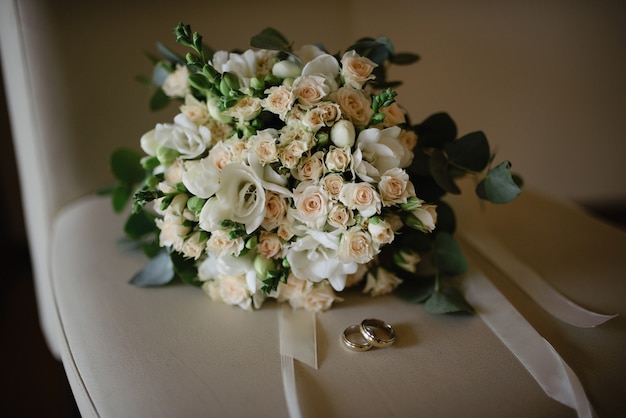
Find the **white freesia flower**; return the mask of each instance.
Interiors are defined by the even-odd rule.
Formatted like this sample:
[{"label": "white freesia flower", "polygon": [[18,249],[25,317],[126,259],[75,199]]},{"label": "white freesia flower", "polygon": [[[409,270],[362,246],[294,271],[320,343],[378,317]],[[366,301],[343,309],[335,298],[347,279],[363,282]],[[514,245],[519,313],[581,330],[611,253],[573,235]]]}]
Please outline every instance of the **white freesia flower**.
[{"label": "white freesia flower", "polygon": [[305,64],[311,61],[317,57],[321,55],[325,55],[326,53],[316,45],[312,45],[302,45],[299,49],[295,51],[295,55],[297,55]]},{"label": "white freesia flower", "polygon": [[365,181],[371,182],[380,180],[381,174],[393,168],[403,168],[410,164],[411,158],[410,154],[404,146],[398,139],[401,129],[398,127],[392,127],[381,130],[376,128],[369,128],[362,131],[358,136],[356,142],[356,148],[353,154],[353,170],[358,177]]},{"label": "white freesia flower", "polygon": [[211,131],[205,126],[198,126],[189,119],[186,115],[181,113],[175,116],[174,120],[174,124],[157,124],[154,130],[143,135],[140,141],[141,148],[149,155],[155,156],[159,148],[164,147],[170,148],[177,151],[182,159],[190,159],[197,158],[206,151],[207,147],[211,142]]},{"label": "white freesia flower", "polygon": [[313,282],[319,282],[327,278],[334,290],[341,291],[345,286],[347,275],[356,272],[358,265],[356,262],[343,263],[338,259],[337,254],[339,246],[339,238],[337,234],[313,230],[309,230],[305,235],[300,237],[286,249],[287,254],[286,257],[291,267],[292,272],[298,277],[305,278]]},{"label": "white freesia flower", "polygon": [[[228,215],[227,219],[244,224],[248,234],[252,233],[260,226],[264,219],[265,197],[265,190],[263,186],[262,181],[250,167],[242,164],[229,164],[222,169],[220,186],[216,193],[216,196],[222,209],[227,211]],[[202,212],[200,217],[202,220]]]},{"label": "white freesia flower", "polygon": [[216,166],[207,158],[203,158],[203,159],[187,163],[186,168],[182,176],[182,182],[190,193],[201,198],[206,199],[214,195],[220,186],[220,173]]},{"label": "white freesia flower", "polygon": [[331,55],[325,53],[315,57],[305,65],[302,71],[302,76],[314,75],[321,76],[324,78],[326,86],[329,88],[329,91],[336,91],[338,87],[337,79],[339,75],[339,64],[335,58]]},{"label": "white freesia flower", "polygon": [[240,90],[245,92],[250,86],[250,80],[255,77],[262,78],[269,73],[276,60],[277,53],[275,51],[263,50],[254,50],[248,49],[241,54],[237,53],[230,53],[226,51],[217,51],[213,56],[211,63],[216,70],[222,74],[227,72],[237,75],[240,86]]}]

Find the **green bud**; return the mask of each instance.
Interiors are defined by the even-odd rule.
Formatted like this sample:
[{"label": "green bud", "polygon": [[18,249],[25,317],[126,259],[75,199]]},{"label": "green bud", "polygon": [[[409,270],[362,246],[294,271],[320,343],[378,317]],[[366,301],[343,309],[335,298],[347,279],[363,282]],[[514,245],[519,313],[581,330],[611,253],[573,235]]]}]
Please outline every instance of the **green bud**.
[{"label": "green bud", "polygon": [[410,227],[417,230],[427,233],[428,231],[424,226],[422,222],[414,215],[410,212],[405,219],[405,224]]},{"label": "green bud", "polygon": [[159,180],[156,176],[149,176],[146,180],[146,184],[149,188],[153,188],[157,186],[160,181]]},{"label": "green bud", "polygon": [[156,156],[161,164],[165,166],[171,165],[180,154],[176,150],[166,147],[162,146],[157,149]]},{"label": "green bud", "polygon": [[219,86],[221,94],[225,96],[228,96],[231,90],[227,82],[224,78],[222,78]]},{"label": "green bud", "polygon": [[287,269],[290,268],[290,264],[288,260],[286,259],[288,258],[283,258],[282,261],[282,266]]},{"label": "green bud", "polygon": [[175,184],[173,187],[177,192],[182,193],[187,193],[188,190],[182,182]]},{"label": "green bud", "polygon": [[245,246],[245,247],[249,249],[253,249],[257,246],[258,242],[258,239],[256,235],[253,235],[246,241]]},{"label": "green bud", "polygon": [[153,156],[148,156],[150,157],[145,157],[141,160],[141,164],[144,169],[148,171],[151,171],[159,165],[160,163],[157,157]]},{"label": "green bud", "polygon": [[408,212],[411,212],[421,207],[424,202],[424,201],[414,196],[407,198],[407,202],[400,205],[401,209]]},{"label": "green bud", "polygon": [[256,77],[254,77],[250,80],[250,84],[253,89],[259,91],[263,91],[265,88],[265,81]]},{"label": "green bud", "polygon": [[235,74],[227,72],[223,75],[223,79],[231,90],[239,90],[240,86],[238,77]]},{"label": "green bud", "polygon": [[267,86],[277,85],[281,84],[282,80],[278,77],[274,75],[270,74],[268,74],[264,79],[265,82]]},{"label": "green bud", "polygon": [[269,272],[275,269],[274,263],[272,259],[267,259],[260,255],[257,255],[254,260],[253,265],[258,278],[259,277],[262,281],[267,278]]},{"label": "green bud", "polygon": [[199,213],[202,209],[203,208],[206,201],[206,200],[201,198],[197,196],[193,196],[188,199],[187,204],[187,208],[191,211],[195,213]]},{"label": "green bud", "polygon": [[328,133],[323,131],[318,131],[318,132],[315,136],[316,139],[318,144],[322,146],[324,146],[328,144],[330,139],[330,137]]},{"label": "green bud", "polygon": [[204,75],[205,75],[210,82],[215,83],[218,78],[219,78],[219,74],[212,66],[208,65],[204,65],[203,70]]}]

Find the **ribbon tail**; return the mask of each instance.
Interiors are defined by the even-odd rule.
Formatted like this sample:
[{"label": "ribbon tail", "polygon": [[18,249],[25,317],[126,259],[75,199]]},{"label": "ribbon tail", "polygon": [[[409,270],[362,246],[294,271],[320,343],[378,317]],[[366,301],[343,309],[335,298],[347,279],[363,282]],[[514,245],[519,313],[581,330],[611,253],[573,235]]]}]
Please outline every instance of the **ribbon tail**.
[{"label": "ribbon tail", "polygon": [[316,317],[314,313],[303,310],[294,310],[287,304],[283,304],[279,311],[279,332],[282,378],[288,412],[291,418],[299,418],[302,416],[298,399],[296,380],[294,365],[294,359],[302,362],[316,369],[318,368],[317,359],[316,324]]},{"label": "ribbon tail", "polygon": [[473,248],[509,277],[527,294],[545,310],[558,319],[571,325],[582,327],[595,327],[617,316],[600,314],[586,309],[578,305],[563,295],[542,278],[539,274],[511,253],[495,238],[487,234],[476,231],[464,231],[459,234],[462,240]]},{"label": "ribbon tail", "polygon": [[481,318],[492,331],[509,349],[533,377],[549,397],[575,410],[579,418],[591,418],[595,416],[593,409],[578,378],[549,342],[540,335],[536,331],[506,299],[488,280],[483,274],[474,269],[468,271],[465,280],[465,296]]}]

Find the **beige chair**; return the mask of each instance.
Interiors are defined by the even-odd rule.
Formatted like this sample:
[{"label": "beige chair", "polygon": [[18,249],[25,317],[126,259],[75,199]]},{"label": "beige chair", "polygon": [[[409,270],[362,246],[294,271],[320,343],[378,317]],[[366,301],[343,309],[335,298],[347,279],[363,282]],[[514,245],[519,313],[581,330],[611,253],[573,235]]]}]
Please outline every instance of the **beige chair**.
[{"label": "beige chair", "polygon": [[[42,327],[51,352],[62,361],[82,416],[287,416],[281,377],[276,304],[252,313],[211,302],[200,290],[184,286],[139,290],[127,281],[146,262],[142,255],[117,249],[116,240],[121,237],[123,218],[113,214],[109,200],[93,193],[111,182],[107,156],[119,146],[138,147],[138,138],[158,121],[167,121],[173,110],[153,114],[147,108],[150,91],[133,77],[150,72],[150,63],[143,53],[159,41],[174,47],[171,30],[180,19],[201,31],[210,45],[222,49],[247,47],[250,36],[266,26],[276,26],[298,44],[323,41],[331,51],[342,48],[360,36],[388,34],[400,49],[421,53],[424,63],[397,73],[405,82],[401,95],[418,120],[440,110],[450,110],[464,132],[485,126],[487,131],[529,181],[529,191],[511,207],[490,209],[489,223],[506,245],[547,276],[556,287],[581,304],[603,312],[623,314],[626,237],[570,206],[533,193],[533,187],[579,200],[623,198],[623,187],[607,185],[603,178],[624,173],[609,156],[610,172],[599,170],[601,190],[590,179],[575,191],[567,182],[541,180],[552,168],[551,163],[536,161],[534,150],[546,142],[535,127],[549,129],[554,119],[537,110],[539,98],[519,93],[534,81],[534,72],[497,59],[487,76],[472,64],[492,57],[511,58],[524,52],[518,37],[528,36],[535,48],[541,47],[530,28],[519,34],[520,25],[490,24],[503,16],[534,15],[532,7],[509,13],[496,6],[483,8],[484,14],[457,1],[446,7],[405,1],[379,12],[380,2],[321,0],[303,9],[290,2],[137,1],[3,0],[0,4],[0,46]],[[350,293],[337,309],[318,315],[319,370],[295,363],[300,401],[305,416],[348,416],[354,412],[374,416],[448,416],[455,413],[478,416],[570,416],[571,410],[549,399],[478,317],[434,317],[392,296],[374,300]],[[626,340],[626,327],[621,317],[593,331],[573,329],[546,314],[506,279],[506,275],[483,262],[490,276],[543,336],[550,341],[579,376],[597,410],[609,417],[625,411],[620,389],[625,385],[626,367],[622,353]],[[397,325],[399,340],[393,349],[362,354],[347,352],[337,341],[342,329],[368,316],[382,317]],[[624,151],[624,140],[616,145],[615,136],[601,135],[606,147]],[[516,51],[508,51],[493,39],[517,39]],[[515,75],[514,93],[497,90],[510,75]],[[565,240],[548,232],[576,230],[578,239]],[[473,27],[483,27],[485,32],[464,30],[471,16]],[[462,94],[479,90],[485,94],[472,100]],[[603,133],[616,133],[616,125],[602,125]],[[440,70],[457,65],[458,72]],[[549,43],[539,54],[549,55]],[[510,142],[503,138],[514,129]],[[477,57],[467,46],[476,46]],[[537,62],[520,60],[532,67]]]}]

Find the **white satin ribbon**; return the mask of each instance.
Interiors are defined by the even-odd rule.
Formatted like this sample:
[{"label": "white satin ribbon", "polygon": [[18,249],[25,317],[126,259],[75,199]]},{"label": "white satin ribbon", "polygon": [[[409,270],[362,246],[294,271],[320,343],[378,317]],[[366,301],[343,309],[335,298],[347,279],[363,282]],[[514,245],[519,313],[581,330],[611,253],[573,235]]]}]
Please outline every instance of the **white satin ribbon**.
[{"label": "white satin ribbon", "polygon": [[456,235],[473,248],[509,277],[520,288],[545,310],[558,319],[572,325],[580,327],[595,327],[613,318],[618,315],[604,315],[586,309],[578,305],[561,294],[529,266],[520,260],[505,248],[503,244],[490,234],[473,229],[469,231],[459,230]]},{"label": "white satin ribbon", "polygon": [[293,309],[284,302],[279,310],[279,331],[282,377],[285,396],[288,411],[290,418],[301,418],[301,413],[298,399],[294,365],[294,359],[302,362],[316,369],[318,368],[317,361],[316,320],[315,313],[310,312],[301,309],[297,310]]},{"label": "white satin ribbon", "polygon": [[547,340],[537,333],[534,329],[490,282],[478,270],[469,270],[464,281],[466,299],[473,306],[477,313],[487,325],[510,350],[535,379],[549,397],[575,410],[579,418],[591,418],[595,416],[591,405],[578,378]]}]

